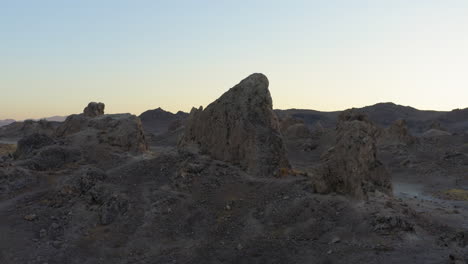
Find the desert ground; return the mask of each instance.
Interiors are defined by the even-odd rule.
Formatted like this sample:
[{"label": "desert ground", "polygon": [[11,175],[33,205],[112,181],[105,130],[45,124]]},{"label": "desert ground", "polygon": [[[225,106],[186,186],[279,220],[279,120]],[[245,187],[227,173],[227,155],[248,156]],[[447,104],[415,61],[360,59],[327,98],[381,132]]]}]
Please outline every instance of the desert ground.
[{"label": "desert ground", "polygon": [[263,74],[253,74],[240,82],[207,107],[193,108],[190,113],[169,113],[160,108],[147,111],[138,117],[130,114],[105,114],[105,104],[92,102],[80,114],[72,115],[62,122],[44,120],[16,122],[0,128],[0,263],[56,264],[141,263],[468,263],[468,109],[447,112],[423,111],[390,103],[382,103],[364,108],[333,112],[295,109],[274,110],[267,79]]}]

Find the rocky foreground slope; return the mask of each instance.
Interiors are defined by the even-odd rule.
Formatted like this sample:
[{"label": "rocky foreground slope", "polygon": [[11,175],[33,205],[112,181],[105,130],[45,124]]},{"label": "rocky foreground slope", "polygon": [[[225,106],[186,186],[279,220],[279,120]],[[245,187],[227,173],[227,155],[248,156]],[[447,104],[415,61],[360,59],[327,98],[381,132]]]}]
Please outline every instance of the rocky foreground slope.
[{"label": "rocky foreground slope", "polygon": [[[175,129],[178,133],[158,135],[171,140],[149,140],[139,118],[128,114],[104,115],[104,105],[91,103],[82,114],[72,115],[50,133],[35,132],[20,140],[15,151],[0,157],[0,263],[81,263],[363,263],[465,263],[468,259],[468,208],[462,192],[468,189],[468,135],[421,137],[410,135],[403,121],[386,130],[381,130],[363,114],[354,111],[342,113],[335,127],[330,128],[325,124],[308,128],[306,120],[296,116],[278,121],[273,110],[266,77],[255,73],[239,83],[205,109],[194,110],[185,124]],[[175,134],[183,136],[178,145],[174,138]],[[317,189],[319,179],[324,189]]]}]

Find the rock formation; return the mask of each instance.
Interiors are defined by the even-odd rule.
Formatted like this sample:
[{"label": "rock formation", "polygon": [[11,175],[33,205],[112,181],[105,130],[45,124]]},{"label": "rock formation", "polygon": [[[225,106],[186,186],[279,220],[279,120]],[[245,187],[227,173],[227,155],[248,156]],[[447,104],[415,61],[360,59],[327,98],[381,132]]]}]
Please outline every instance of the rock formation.
[{"label": "rock formation", "polygon": [[15,159],[16,158],[24,158],[30,156],[34,151],[42,148],[46,146],[52,145],[55,143],[54,139],[44,134],[42,134],[36,133],[29,136],[25,137],[18,141],[17,148],[14,154]]},{"label": "rock formation", "polygon": [[84,116],[91,117],[95,117],[99,116],[104,115],[104,112],[105,104],[100,102],[98,103],[94,102],[90,102],[87,107],[84,108],[83,112]]},{"label": "rock formation", "polygon": [[141,120],[145,132],[151,133],[155,135],[159,135],[174,130],[170,130],[173,128],[172,124],[178,124],[182,125],[184,121],[188,116],[188,114],[184,112],[180,111],[175,114],[164,110],[160,108],[156,108],[158,109],[150,110],[146,111],[139,116]]},{"label": "rock formation", "polygon": [[31,120],[26,120],[22,122],[15,122],[5,126],[0,127],[0,138],[13,139],[18,139],[29,136],[36,133],[43,134],[50,136],[54,136],[56,128],[61,124],[59,122],[49,121],[42,119],[37,121]]},{"label": "rock formation", "polygon": [[393,123],[389,128],[383,129],[379,137],[379,144],[390,145],[401,144],[406,145],[410,145],[416,143],[417,139],[413,136],[411,134],[408,129],[406,121],[403,119],[399,119]]},{"label": "rock formation", "polygon": [[377,158],[376,137],[378,133],[378,129],[368,120],[367,116],[352,109],[344,112],[339,116],[336,131],[336,142],[335,146],[323,155],[321,159],[323,166],[319,171],[316,186],[317,191],[324,193],[331,192],[335,192],[349,195],[358,198],[365,198],[369,192],[377,190],[391,195],[392,188],[390,176],[383,165]]},{"label": "rock formation", "polygon": [[278,120],[272,109],[272,100],[268,87],[269,83],[267,78],[262,74],[257,73],[251,75],[225,93],[218,99],[206,107],[197,109],[193,108],[187,121],[184,138],[180,141],[180,146],[196,145],[202,152],[210,154],[213,158],[237,164],[249,173],[258,176],[275,176],[281,168],[290,168],[289,163],[285,155],[285,150],[280,132]]},{"label": "rock formation", "polygon": [[[57,137],[66,139],[71,144],[78,146],[88,146],[105,145],[122,151],[139,152],[147,151],[147,145],[143,131],[142,125],[140,119],[134,115],[128,114],[121,114],[101,115],[103,108],[100,104],[89,103],[83,114],[75,115],[70,115],[62,125],[57,130]],[[90,116],[90,112],[98,115]]]}]

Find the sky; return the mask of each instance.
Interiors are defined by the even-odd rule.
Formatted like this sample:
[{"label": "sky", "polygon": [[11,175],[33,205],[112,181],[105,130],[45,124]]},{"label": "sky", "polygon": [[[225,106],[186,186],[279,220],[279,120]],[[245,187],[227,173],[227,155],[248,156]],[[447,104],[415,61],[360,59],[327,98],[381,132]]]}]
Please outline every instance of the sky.
[{"label": "sky", "polygon": [[270,0],[170,0],[79,0],[0,0],[0,119],[13,118],[17,120],[80,113],[90,100],[105,102],[107,113],[139,113],[159,107],[174,112],[207,105],[251,73],[262,72],[269,78],[274,109],[298,108],[328,111],[371,105],[380,102],[392,102],[422,109],[449,110],[468,107],[468,0],[290,0],[286,1]]}]

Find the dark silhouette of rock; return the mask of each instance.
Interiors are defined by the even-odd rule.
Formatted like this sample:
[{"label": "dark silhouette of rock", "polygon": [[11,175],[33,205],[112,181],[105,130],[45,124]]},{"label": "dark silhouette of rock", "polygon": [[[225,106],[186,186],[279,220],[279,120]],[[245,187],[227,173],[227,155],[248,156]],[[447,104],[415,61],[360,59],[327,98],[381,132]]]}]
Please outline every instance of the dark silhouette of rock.
[{"label": "dark silhouette of rock", "polygon": [[174,124],[180,124],[182,127],[184,120],[188,117],[188,113],[183,112],[179,111],[175,114],[164,110],[160,108],[156,108],[158,109],[150,110],[146,111],[139,116],[141,120],[144,130],[147,132],[157,135],[164,133],[168,131],[173,131]]},{"label": "dark silhouette of rock", "polygon": [[318,180],[316,183],[316,190],[323,193],[335,192],[352,196],[358,198],[363,198],[367,197],[367,193],[377,190],[391,195],[392,188],[390,176],[383,165],[377,158],[376,138],[379,130],[368,120],[367,116],[353,109],[343,112],[339,117],[336,130],[336,142],[335,146],[324,154],[321,159],[323,166],[319,171]]},{"label": "dark silhouette of rock", "polygon": [[278,119],[272,109],[272,101],[268,87],[269,83],[267,78],[262,74],[257,73],[251,75],[225,93],[218,99],[206,107],[197,109],[193,108],[187,121],[184,137],[181,142],[180,146],[197,145],[201,151],[210,154],[213,158],[237,164],[251,174],[259,176],[272,176],[277,174],[281,168],[290,168],[289,163],[285,155],[285,150],[280,132]]},{"label": "dark silhouette of rock", "polygon": [[177,130],[183,127],[184,125],[184,121],[180,119],[175,119],[177,120],[172,121],[169,125],[167,129],[168,132],[172,132]]},{"label": "dark silhouette of rock", "polygon": [[98,103],[94,102],[90,102],[87,107],[84,108],[83,113],[85,116],[90,117],[95,117],[99,116],[104,115],[104,112],[105,104],[100,102]]}]

